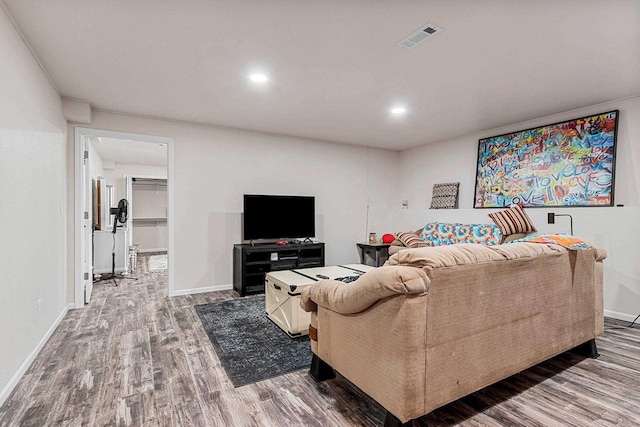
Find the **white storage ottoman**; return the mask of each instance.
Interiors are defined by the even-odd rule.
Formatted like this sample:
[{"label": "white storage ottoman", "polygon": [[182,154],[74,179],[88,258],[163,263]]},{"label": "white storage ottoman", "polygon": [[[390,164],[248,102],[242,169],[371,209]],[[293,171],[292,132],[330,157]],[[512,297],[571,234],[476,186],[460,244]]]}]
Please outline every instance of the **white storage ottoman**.
[{"label": "white storage ottoman", "polygon": [[356,264],[278,271],[271,272],[266,275],[265,294],[265,307],[267,316],[291,337],[295,337],[308,334],[310,319],[310,313],[304,311],[300,306],[300,295],[305,287],[325,277],[333,279],[344,277],[358,276],[375,268],[367,265]]}]

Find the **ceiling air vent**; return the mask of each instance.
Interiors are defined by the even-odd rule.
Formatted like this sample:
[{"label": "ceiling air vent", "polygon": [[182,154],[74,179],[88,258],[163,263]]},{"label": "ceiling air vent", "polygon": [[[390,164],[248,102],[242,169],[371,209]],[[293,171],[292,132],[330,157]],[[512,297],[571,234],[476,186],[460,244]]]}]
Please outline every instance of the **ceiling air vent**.
[{"label": "ceiling air vent", "polygon": [[440,28],[432,24],[427,24],[413,33],[398,42],[398,46],[409,49],[413,48],[427,39],[432,37],[443,30]]}]

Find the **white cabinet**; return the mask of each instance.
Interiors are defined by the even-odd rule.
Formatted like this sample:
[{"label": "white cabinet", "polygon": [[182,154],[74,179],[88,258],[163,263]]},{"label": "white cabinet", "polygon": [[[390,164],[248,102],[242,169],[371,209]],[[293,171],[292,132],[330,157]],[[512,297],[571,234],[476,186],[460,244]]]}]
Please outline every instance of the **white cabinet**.
[{"label": "white cabinet", "polygon": [[114,238],[115,240],[115,273],[128,272],[128,236],[127,229],[118,227],[115,236],[111,230],[98,230],[94,231],[93,240],[93,246],[94,274],[112,273],[112,254],[114,246]]}]

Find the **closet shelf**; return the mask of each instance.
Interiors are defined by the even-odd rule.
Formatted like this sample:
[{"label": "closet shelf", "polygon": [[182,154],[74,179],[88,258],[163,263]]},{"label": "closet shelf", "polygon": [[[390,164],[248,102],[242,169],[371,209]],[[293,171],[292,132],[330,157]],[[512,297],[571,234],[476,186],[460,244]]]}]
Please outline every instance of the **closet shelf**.
[{"label": "closet shelf", "polygon": [[153,179],[137,178],[133,178],[132,183],[133,186],[167,186],[167,180],[165,179]]}]

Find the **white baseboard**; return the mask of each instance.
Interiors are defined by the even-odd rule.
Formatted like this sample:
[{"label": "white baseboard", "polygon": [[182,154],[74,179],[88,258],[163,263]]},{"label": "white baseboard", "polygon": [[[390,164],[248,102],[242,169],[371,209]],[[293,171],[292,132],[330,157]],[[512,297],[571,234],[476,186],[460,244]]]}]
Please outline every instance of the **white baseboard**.
[{"label": "white baseboard", "polygon": [[0,392],[0,406],[2,406],[11,393],[33,362],[49,339],[69,310],[75,307],[73,303],[71,303],[64,307],[62,311],[58,316],[39,342],[33,350],[23,362]]},{"label": "white baseboard", "polygon": [[604,312],[604,316],[614,318],[620,320],[632,322],[640,313],[634,314],[629,314],[623,313],[607,310],[605,308]]},{"label": "white baseboard", "polygon": [[194,294],[219,291],[232,290],[234,285],[228,284],[226,285],[218,285],[207,287],[187,289],[174,290],[170,296],[172,297],[176,296],[180,296]]}]

